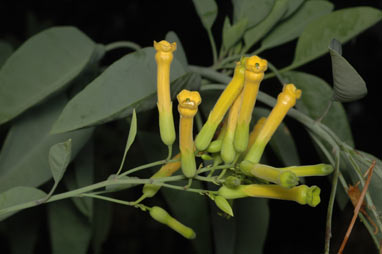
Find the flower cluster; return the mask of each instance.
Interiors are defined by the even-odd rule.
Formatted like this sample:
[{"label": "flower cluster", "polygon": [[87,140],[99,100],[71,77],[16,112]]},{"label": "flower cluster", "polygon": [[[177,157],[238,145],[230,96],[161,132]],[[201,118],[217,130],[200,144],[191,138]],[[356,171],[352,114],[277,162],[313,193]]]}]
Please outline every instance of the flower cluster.
[{"label": "flower cluster", "polygon": [[[193,132],[193,119],[202,100],[198,92],[185,90],[181,91],[177,96],[180,119],[179,132],[179,141],[180,155],[175,156],[174,160],[180,157],[180,162],[170,162],[162,167],[152,178],[165,177],[169,176],[181,168],[185,177],[191,180],[197,175],[195,155],[214,160],[212,168],[222,163],[227,166],[228,172],[224,171],[219,177],[223,185],[216,191],[212,191],[208,194],[215,202],[220,209],[233,216],[232,210],[227,199],[234,199],[248,197],[256,197],[278,199],[294,201],[300,204],[315,207],[320,203],[320,187],[314,186],[298,185],[300,177],[329,175],[333,170],[333,166],[325,164],[277,168],[260,163],[265,147],[290,109],[295,105],[297,99],[301,98],[301,91],[292,84],[285,84],[282,91],[278,96],[276,104],[267,118],[260,118],[250,132],[250,125],[257,95],[267,67],[267,61],[256,56],[242,58],[236,65],[232,79],[220,96],[194,141]],[[162,140],[166,145],[171,146],[175,139],[169,77],[172,53],[176,48],[176,44],[162,41],[153,45],[157,51],[156,58],[158,66],[157,78],[159,119],[159,124]],[[146,183],[143,189],[143,195],[141,199],[154,196],[160,187]],[[192,239],[195,235],[186,228],[186,233],[179,231],[185,236]]]}]

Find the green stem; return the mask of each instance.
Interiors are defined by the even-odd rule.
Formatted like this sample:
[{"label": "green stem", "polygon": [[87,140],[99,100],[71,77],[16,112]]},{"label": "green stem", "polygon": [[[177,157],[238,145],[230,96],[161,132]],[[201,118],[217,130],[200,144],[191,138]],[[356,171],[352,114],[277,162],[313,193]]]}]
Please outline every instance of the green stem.
[{"label": "green stem", "polygon": [[217,61],[217,53],[216,44],[212,34],[212,31],[209,29],[207,29],[208,37],[210,41],[211,46],[213,55],[213,62],[216,63]]},{"label": "green stem", "polygon": [[268,61],[268,66],[273,73],[274,73],[281,84],[283,87],[286,82],[283,79],[279,71],[273,64]]},{"label": "green stem", "polygon": [[171,160],[172,154],[172,145],[169,145],[168,148],[168,155],[166,160],[169,161]]},{"label": "green stem", "polygon": [[125,172],[117,176],[117,178],[128,175],[135,172],[140,171],[140,170],[149,168],[164,164],[168,162],[173,162],[166,159],[167,160],[162,160],[158,161],[143,165],[136,167]]},{"label": "green stem", "polygon": [[120,48],[127,48],[131,49],[136,50],[136,51],[141,49],[141,47],[137,44],[133,42],[127,41],[117,41],[119,42],[114,42],[106,45],[105,48],[106,51],[109,51]]}]

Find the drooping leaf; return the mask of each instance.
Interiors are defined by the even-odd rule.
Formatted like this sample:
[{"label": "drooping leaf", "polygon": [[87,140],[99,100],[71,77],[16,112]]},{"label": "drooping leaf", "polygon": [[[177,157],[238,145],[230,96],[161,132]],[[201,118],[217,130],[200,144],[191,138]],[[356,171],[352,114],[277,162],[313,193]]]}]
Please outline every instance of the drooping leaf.
[{"label": "drooping leaf", "polygon": [[203,25],[207,30],[211,30],[213,24],[217,16],[218,9],[217,5],[214,0],[193,0],[194,5],[197,12],[201,20]]},{"label": "drooping leaf", "polygon": [[67,141],[56,144],[51,147],[49,151],[49,163],[50,167],[55,183],[56,183],[60,182],[71,160],[71,139],[68,139]]},{"label": "drooping leaf", "polygon": [[235,212],[237,219],[237,232],[235,250],[235,254],[246,254],[250,249],[250,253],[257,254],[262,254],[265,241],[266,238],[270,215],[270,208],[269,210],[267,199],[253,198],[247,198],[243,199],[235,201]]},{"label": "drooping leaf", "polygon": [[267,17],[260,23],[256,26],[250,29],[245,33],[244,37],[245,47],[245,51],[249,50],[252,46],[266,35],[276,24],[283,16],[287,10],[288,8],[288,0],[276,0],[274,5],[271,11]]},{"label": "drooping leaf", "polygon": [[342,51],[341,44],[337,40],[333,39],[329,46],[329,50],[331,58],[332,64],[333,85],[334,89],[334,100],[342,102],[349,102],[360,99],[365,96],[366,96],[367,92],[366,83],[354,68],[342,55]]},{"label": "drooping leaf", "polygon": [[12,54],[13,50],[12,46],[7,42],[3,40],[0,40],[0,70],[2,66],[11,54]]},{"label": "drooping leaf", "polygon": [[70,200],[62,200],[58,202],[49,203],[48,208],[48,220],[49,224],[52,252],[54,254],[62,254],[66,253],[79,254],[86,254],[89,246],[91,235],[91,226],[83,215],[78,211]]},{"label": "drooping leaf", "polygon": [[293,67],[297,67],[314,59],[324,54],[328,51],[328,46],[331,40],[334,38],[338,39],[341,43],[344,43],[381,20],[382,16],[382,11],[369,7],[355,7],[335,11],[316,20],[306,26],[297,43],[294,59],[292,65]]},{"label": "drooping leaf", "polygon": [[290,41],[297,38],[304,30],[305,27],[311,22],[318,18],[331,12],[333,8],[333,4],[327,1],[319,1],[306,1],[298,11],[292,16],[273,29],[264,39],[261,46],[262,49],[266,49],[274,47]]},{"label": "drooping leaf", "polygon": [[[76,189],[90,185],[94,182],[94,165],[93,142],[89,141],[78,154],[73,162],[73,170],[67,171],[63,180],[68,190],[72,190]],[[80,212],[87,217],[90,221],[93,216],[93,199],[89,198],[83,198],[74,197],[72,200]]]},{"label": "drooping leaf", "polygon": [[73,160],[78,152],[88,140],[93,132],[92,128],[85,129],[68,133],[56,135],[49,134],[52,125],[65,105],[67,101],[65,97],[60,95],[29,111],[15,121],[8,134],[4,143],[0,156],[0,192],[15,186],[38,186],[50,179],[52,175],[49,168],[48,157],[50,147],[55,144],[72,138],[72,158]]},{"label": "drooping leaf", "polygon": [[121,166],[122,169],[123,165],[123,164],[125,160],[127,153],[129,150],[135,139],[137,132],[137,119],[135,109],[133,111],[132,118],[130,126],[130,128],[126,144],[122,161]]},{"label": "drooping leaf", "polygon": [[[134,107],[138,112],[149,109],[148,105],[152,107],[156,105],[155,100],[150,102],[145,100],[150,96],[150,100],[156,95],[156,64],[154,59],[155,49],[150,47],[135,52],[127,55],[115,62],[110,66],[98,77],[79,93],[67,104],[59,118],[53,126],[52,133],[60,133],[98,124],[125,117],[131,114]],[[173,81],[180,77],[185,73],[181,64],[175,58],[171,65],[171,70],[170,79]]]},{"label": "drooping leaf", "polygon": [[0,124],[9,121],[34,105],[40,102],[53,93],[61,89],[77,76],[85,67],[89,61],[95,48],[95,43],[75,27],[55,27],[46,30],[30,38],[11,55],[0,70]]},{"label": "drooping leaf", "polygon": [[[300,165],[300,161],[296,145],[292,136],[287,126],[282,122],[272,137],[269,144],[272,149],[281,161],[286,166],[291,166]],[[255,121],[261,117],[268,117],[271,110],[259,107],[254,108]]]},{"label": "drooping leaf", "polygon": [[10,189],[4,192],[0,193],[0,221],[2,221],[17,212],[7,212],[6,209],[17,205],[32,201],[36,201],[48,195],[44,192],[38,189],[31,187],[19,186]]},{"label": "drooping leaf", "polygon": [[94,200],[94,216],[92,222],[92,247],[95,254],[99,254],[102,253],[102,245],[106,240],[110,230],[112,221],[112,206],[110,202],[106,202],[98,200]]},{"label": "drooping leaf", "polygon": [[[318,77],[307,73],[292,71],[294,72],[286,72],[284,76],[286,78],[297,87],[302,90],[302,95],[296,104],[297,108],[314,119],[318,119],[325,110],[333,95],[333,91],[329,85],[325,81]],[[341,103],[335,101],[328,113],[322,122],[335,132],[342,140],[351,146],[355,146],[353,140],[350,127],[346,113]]]},{"label": "drooping leaf", "polygon": [[176,42],[177,48],[175,52],[173,53],[175,58],[180,62],[185,70],[187,70],[188,64],[187,58],[183,47],[181,42],[179,38],[175,32],[171,31],[170,31],[166,34],[165,39],[171,43],[174,42]]},{"label": "drooping leaf", "polygon": [[223,28],[223,46],[225,50],[227,50],[234,46],[242,37],[246,29],[247,23],[247,18],[244,18],[236,23],[236,24],[231,25],[228,17],[226,17],[225,20]]},{"label": "drooping leaf", "polygon": [[232,0],[233,8],[233,23],[235,24],[244,18],[248,18],[247,30],[253,27],[263,20],[269,13],[271,11],[274,4],[274,0],[259,0],[255,1],[251,0]]}]

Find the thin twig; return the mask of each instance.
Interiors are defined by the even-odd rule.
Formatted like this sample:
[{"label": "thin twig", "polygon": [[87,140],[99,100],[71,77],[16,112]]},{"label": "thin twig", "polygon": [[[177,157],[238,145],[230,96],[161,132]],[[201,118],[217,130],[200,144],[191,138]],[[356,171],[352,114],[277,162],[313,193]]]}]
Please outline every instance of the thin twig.
[{"label": "thin twig", "polygon": [[347,242],[349,238],[359,212],[364,199],[371,180],[371,178],[373,171],[375,164],[376,166],[376,161],[374,160],[372,164],[368,170],[369,171],[367,180],[366,181],[360,197],[356,206],[354,210],[354,214],[350,224],[346,233],[343,241],[338,252],[338,254],[342,254]]}]

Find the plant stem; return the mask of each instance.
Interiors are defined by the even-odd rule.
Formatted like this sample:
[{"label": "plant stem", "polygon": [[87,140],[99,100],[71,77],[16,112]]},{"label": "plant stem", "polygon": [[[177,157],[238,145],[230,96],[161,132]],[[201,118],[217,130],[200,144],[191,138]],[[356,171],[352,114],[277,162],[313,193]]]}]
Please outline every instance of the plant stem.
[{"label": "plant stem", "polygon": [[273,64],[268,61],[268,65],[271,71],[274,73],[281,84],[283,87],[285,83],[279,71]]},{"label": "plant stem", "polygon": [[210,41],[211,46],[213,55],[213,62],[216,63],[217,61],[217,50],[215,41],[213,37],[212,31],[209,29],[207,29],[208,37]]},{"label": "plant stem", "polygon": [[141,48],[139,45],[133,42],[127,41],[117,41],[119,42],[114,42],[106,45],[105,48],[106,51],[109,51],[120,48],[128,48],[138,51],[136,50],[140,50]]},{"label": "plant stem", "polygon": [[117,176],[117,178],[119,178],[141,170],[144,169],[148,168],[153,167],[164,164],[171,161],[167,160],[162,160],[158,161],[143,165],[136,167],[125,172]]}]

